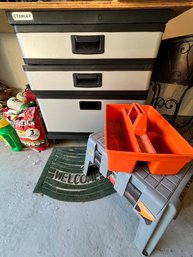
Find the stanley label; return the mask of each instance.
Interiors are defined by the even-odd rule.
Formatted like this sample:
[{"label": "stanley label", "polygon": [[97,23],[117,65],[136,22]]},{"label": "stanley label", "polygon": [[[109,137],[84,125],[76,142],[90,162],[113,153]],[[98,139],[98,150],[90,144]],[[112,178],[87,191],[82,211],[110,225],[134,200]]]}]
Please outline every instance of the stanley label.
[{"label": "stanley label", "polygon": [[12,12],[12,16],[13,20],[18,21],[29,21],[33,20],[33,14],[30,12]]}]

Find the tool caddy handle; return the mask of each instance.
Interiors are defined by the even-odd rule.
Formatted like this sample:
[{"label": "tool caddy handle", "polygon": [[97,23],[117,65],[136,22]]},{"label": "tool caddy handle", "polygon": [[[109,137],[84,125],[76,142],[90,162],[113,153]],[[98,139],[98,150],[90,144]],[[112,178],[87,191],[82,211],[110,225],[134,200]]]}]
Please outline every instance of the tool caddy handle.
[{"label": "tool caddy handle", "polygon": [[129,110],[124,108],[123,113],[124,119],[130,138],[132,146],[135,152],[139,152],[156,153],[156,151],[149,138],[147,134],[147,115],[139,104],[135,103],[134,103]]}]

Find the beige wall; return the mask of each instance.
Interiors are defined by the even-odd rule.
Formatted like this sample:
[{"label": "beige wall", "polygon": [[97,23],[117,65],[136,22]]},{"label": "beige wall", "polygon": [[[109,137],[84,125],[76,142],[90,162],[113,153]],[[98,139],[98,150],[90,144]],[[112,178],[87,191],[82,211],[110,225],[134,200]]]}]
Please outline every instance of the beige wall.
[{"label": "beige wall", "polygon": [[6,84],[12,87],[17,88],[23,90],[26,84],[27,84],[27,80],[23,70],[22,68],[23,62],[19,46],[14,33],[0,33],[0,80],[2,80],[6,82]]},{"label": "beige wall", "polygon": [[191,9],[187,11],[173,19],[169,21],[167,25],[166,26],[165,32],[163,38],[168,38],[185,35],[192,34],[193,34],[193,8],[191,8]]},{"label": "beige wall", "polygon": [[[169,38],[186,35],[191,34],[193,34],[193,8],[191,8],[191,9],[171,20],[170,20],[166,26],[165,32],[163,36],[164,39]],[[189,92],[186,96],[186,97],[182,103],[179,113],[181,115],[192,115],[193,113],[193,89],[192,89],[187,92]],[[172,87],[168,87],[165,91],[164,93],[164,97],[166,100],[168,95],[169,97],[167,98],[171,98],[178,99],[179,101],[179,96],[181,96],[180,90],[178,85],[173,85]],[[181,90],[184,90],[184,87],[181,87]],[[178,95],[176,95],[176,92],[178,92]]]}]

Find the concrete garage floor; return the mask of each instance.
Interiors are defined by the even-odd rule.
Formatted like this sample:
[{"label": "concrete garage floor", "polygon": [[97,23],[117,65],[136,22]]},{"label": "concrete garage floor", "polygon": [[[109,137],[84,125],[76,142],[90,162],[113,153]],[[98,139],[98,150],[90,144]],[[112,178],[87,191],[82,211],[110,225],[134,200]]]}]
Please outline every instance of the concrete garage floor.
[{"label": "concrete garage floor", "polygon": [[[133,243],[136,230],[138,225],[137,218],[130,206],[124,198],[120,198],[116,193],[110,196],[92,202],[80,203],[63,202],[55,200],[46,196],[37,195],[32,193],[35,186],[40,176],[44,166],[51,152],[51,148],[40,153],[30,150],[26,150],[17,153],[5,148],[3,142],[0,140],[0,257],[137,257],[142,256],[135,247]],[[177,219],[171,223],[168,229],[159,243],[152,256],[157,257],[165,256],[170,257],[193,257],[193,193],[189,193],[187,197],[183,208]],[[189,192],[193,192],[193,187],[191,187]],[[63,143],[66,144],[72,144],[73,142]],[[82,144],[81,140],[78,144]]]}]

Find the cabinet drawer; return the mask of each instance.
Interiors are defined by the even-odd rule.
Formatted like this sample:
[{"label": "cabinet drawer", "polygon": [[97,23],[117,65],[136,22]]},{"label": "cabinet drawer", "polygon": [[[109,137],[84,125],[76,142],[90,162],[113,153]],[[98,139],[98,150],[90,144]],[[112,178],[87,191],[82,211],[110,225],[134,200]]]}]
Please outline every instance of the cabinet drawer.
[{"label": "cabinet drawer", "polygon": [[[73,99],[38,99],[38,100],[45,124],[48,132],[73,132],[77,133],[88,132],[88,133],[103,130],[104,120],[104,115],[105,105],[108,103],[131,103],[131,101],[125,100],[113,100],[115,99],[107,100],[101,100],[99,99],[95,100],[81,99],[77,100]],[[143,103],[143,101],[139,101],[137,102]]]},{"label": "cabinet drawer", "polygon": [[98,66],[38,66],[40,65],[32,66],[27,66],[23,66],[25,71],[32,90],[56,90],[68,90],[85,91],[89,90],[91,91],[112,90],[110,91],[119,90],[147,90],[149,85],[150,80],[152,71],[146,69],[152,69],[152,65],[126,66],[102,66],[104,65]]},{"label": "cabinet drawer", "polygon": [[92,59],[96,60],[109,59],[124,59],[147,58],[152,59],[156,58],[160,43],[162,34],[162,32],[106,32],[96,33],[92,32],[82,33],[64,33],[17,33],[17,37],[22,51],[24,60],[26,63],[37,64],[48,64],[46,63],[55,64],[68,63],[69,59],[74,61],[81,59],[80,63],[84,63],[85,59],[89,65],[88,60]]}]

